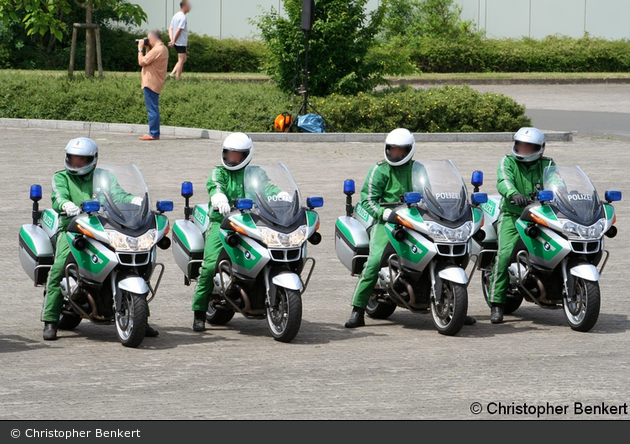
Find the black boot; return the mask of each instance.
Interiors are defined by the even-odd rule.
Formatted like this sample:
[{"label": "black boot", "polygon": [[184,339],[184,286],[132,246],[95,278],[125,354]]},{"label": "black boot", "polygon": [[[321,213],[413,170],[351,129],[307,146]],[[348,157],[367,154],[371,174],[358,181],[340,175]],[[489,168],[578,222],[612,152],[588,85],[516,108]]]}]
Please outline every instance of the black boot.
[{"label": "black boot", "polygon": [[58,339],[57,336],[57,323],[51,322],[45,322],[45,324],[43,332],[43,339],[46,340],[54,340]]},{"label": "black boot", "polygon": [[357,307],[353,307],[353,309],[349,319],[345,324],[345,328],[355,328],[365,326],[364,314],[365,310],[361,308]]},{"label": "black boot", "polygon": [[155,329],[149,325],[147,324],[145,333],[145,337],[157,337],[159,334],[159,332]]},{"label": "black boot", "polygon": [[197,332],[201,332],[206,330],[205,324],[206,320],[206,312],[197,310],[195,312],[194,310],[194,315],[193,330]]},{"label": "black boot", "polygon": [[491,323],[495,324],[502,323],[503,321],[503,305],[494,303],[492,304],[491,313],[491,318],[490,316]]},{"label": "black boot", "polygon": [[476,319],[470,316],[466,316],[465,319],[464,325],[472,325],[476,323]]}]

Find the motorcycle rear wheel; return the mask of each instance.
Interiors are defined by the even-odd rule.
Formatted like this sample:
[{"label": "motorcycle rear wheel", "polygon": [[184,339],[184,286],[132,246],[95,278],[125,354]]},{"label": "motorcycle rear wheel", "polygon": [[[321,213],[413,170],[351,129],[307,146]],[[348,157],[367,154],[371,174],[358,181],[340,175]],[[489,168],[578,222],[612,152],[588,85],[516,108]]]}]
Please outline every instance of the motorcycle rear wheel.
[{"label": "motorcycle rear wheel", "polygon": [[59,321],[57,325],[58,329],[65,330],[72,330],[80,324],[82,320],[81,316],[72,313],[65,313],[61,312]]},{"label": "motorcycle rear wheel", "polygon": [[210,305],[206,313],[206,320],[209,324],[216,325],[225,325],[234,317],[235,313],[233,310],[224,308],[216,308]]},{"label": "motorcycle rear wheel", "polygon": [[[505,297],[504,314],[506,315],[510,314],[516,311],[521,305],[523,301],[523,298],[520,294],[516,295],[509,293]],[[490,309],[492,305],[489,299],[489,288],[491,276],[491,272],[487,271],[482,273],[481,279],[482,281],[482,290],[486,303]]]},{"label": "motorcycle rear wheel", "polygon": [[431,312],[434,325],[440,334],[450,336],[454,336],[460,331],[464,324],[467,313],[468,303],[467,290],[465,285],[443,280],[442,293],[438,300],[431,298]]},{"label": "motorcycle rear wheel", "polygon": [[599,283],[585,280],[576,277],[574,283],[574,293],[570,298],[565,294],[563,297],[563,305],[565,316],[571,328],[576,331],[585,332],[591,330],[597,321],[600,309],[600,292]]},{"label": "motorcycle rear wheel", "polygon": [[266,306],[266,317],[269,329],[274,339],[280,342],[288,343],[294,339],[298,332],[301,324],[302,316],[302,302],[300,292],[282,287],[277,287],[277,303],[275,307]]},{"label": "motorcycle rear wheel", "polygon": [[148,304],[145,296],[132,293],[119,289],[117,290],[122,292],[121,310],[115,312],[115,324],[118,337],[123,346],[133,348],[137,347],[144,339],[146,331],[148,316]]},{"label": "motorcycle rear wheel", "polygon": [[366,314],[370,317],[374,319],[387,319],[393,314],[397,307],[394,303],[389,304],[384,302],[380,302],[376,300],[376,295],[372,295],[369,300],[366,307]]}]

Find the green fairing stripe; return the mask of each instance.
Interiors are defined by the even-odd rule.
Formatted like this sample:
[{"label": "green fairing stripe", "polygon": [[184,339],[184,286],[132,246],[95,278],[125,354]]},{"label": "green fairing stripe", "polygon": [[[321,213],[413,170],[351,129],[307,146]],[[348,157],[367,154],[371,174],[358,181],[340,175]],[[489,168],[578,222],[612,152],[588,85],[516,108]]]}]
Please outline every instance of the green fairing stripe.
[{"label": "green fairing stripe", "polygon": [[156,215],[156,220],[157,230],[160,231],[164,230],[166,226],[168,221],[167,217],[166,217],[162,215]]},{"label": "green fairing stripe", "polygon": [[339,220],[337,220],[336,225],[337,227],[346,238],[352,245],[355,245],[355,241],[354,241],[353,237],[348,229],[345,224],[344,224]]},{"label": "green fairing stripe", "polygon": [[399,214],[405,215],[407,218],[419,223],[423,223],[424,221],[418,209],[414,207],[410,208],[408,208],[399,212]]},{"label": "green fairing stripe", "polygon": [[[261,258],[262,256],[258,253],[241,237],[239,237],[239,243],[234,247],[230,247],[225,240],[226,236],[225,230],[220,230],[220,238],[233,263],[244,268],[249,269],[253,268]],[[245,256],[248,251],[250,255],[250,259]]]},{"label": "green fairing stripe", "polygon": [[542,206],[535,208],[534,207],[531,211],[540,215],[552,221],[556,221],[558,220],[556,215],[552,208],[546,205],[542,205]]},{"label": "green fairing stripe", "polygon": [[250,214],[244,213],[243,214],[232,216],[233,220],[244,226],[245,226],[250,229],[257,229],[256,225],[253,221]]},{"label": "green fairing stripe", "polygon": [[606,215],[607,220],[611,220],[614,216],[614,208],[612,205],[604,204]]},{"label": "green fairing stripe", "polygon": [[[88,270],[95,275],[98,275],[106,267],[110,260],[103,255],[95,246],[88,242],[87,247],[87,251],[76,250],[72,244],[73,239],[78,235],[71,233],[67,233],[68,239],[68,243],[73,254],[77,261],[79,267]],[[98,261],[94,264],[93,259],[96,255]]]},{"label": "green fairing stripe", "polygon": [[312,226],[316,224],[318,216],[315,212],[309,211],[306,212],[307,216],[308,226]]},{"label": "green fairing stripe", "polygon": [[472,208],[473,218],[473,223],[476,224],[480,222],[483,214],[482,210],[479,208]]},{"label": "green fairing stripe", "polygon": [[[530,252],[536,256],[540,257],[547,261],[549,261],[563,249],[555,240],[550,237],[541,229],[537,238],[533,239],[525,234],[525,230],[527,226],[524,222],[519,220],[516,225],[516,227],[524,243]],[[545,243],[548,243],[550,247],[549,250],[544,248]]]},{"label": "green fairing stripe", "polygon": [[[387,223],[385,226],[388,237],[399,255],[404,259],[417,264],[421,261],[424,256],[428,253],[428,249],[420,243],[405,230],[406,239],[401,242],[397,241],[393,236],[394,226],[393,224]],[[416,247],[416,252],[412,251],[414,247]]]},{"label": "green fairing stripe", "polygon": [[173,229],[174,235],[183,243],[186,248],[190,251],[191,247],[186,236],[185,235],[181,230],[179,224],[174,224]]},{"label": "green fairing stripe", "polygon": [[38,253],[36,250],[35,246],[29,233],[27,233],[23,227],[20,230],[20,235],[24,240],[31,250],[32,251],[36,254]]},{"label": "green fairing stripe", "polygon": [[80,219],[80,223],[86,227],[86,228],[90,228],[96,231],[104,232],[104,229],[102,225],[97,216],[88,216],[90,217]]}]

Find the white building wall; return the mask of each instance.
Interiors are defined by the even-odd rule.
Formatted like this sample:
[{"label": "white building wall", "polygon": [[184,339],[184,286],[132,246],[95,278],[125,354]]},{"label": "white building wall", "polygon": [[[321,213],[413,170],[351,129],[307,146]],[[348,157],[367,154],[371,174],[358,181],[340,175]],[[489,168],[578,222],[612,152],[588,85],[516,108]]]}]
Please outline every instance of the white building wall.
[{"label": "white building wall", "polygon": [[[478,30],[485,30],[487,36],[494,38],[516,38],[526,36],[539,39],[549,35],[557,34],[580,37],[586,32],[593,36],[609,39],[630,39],[630,0],[456,0],[462,7],[462,18],[475,21]],[[192,7],[188,20],[190,31],[220,38],[252,39],[257,37],[258,29],[250,21],[271,8],[282,11],[282,0],[190,0]],[[148,15],[148,23],[143,25],[143,29],[168,29],[172,15],[179,10],[179,0],[130,0],[142,7]],[[380,5],[381,0],[368,0],[368,7],[371,11]]]}]

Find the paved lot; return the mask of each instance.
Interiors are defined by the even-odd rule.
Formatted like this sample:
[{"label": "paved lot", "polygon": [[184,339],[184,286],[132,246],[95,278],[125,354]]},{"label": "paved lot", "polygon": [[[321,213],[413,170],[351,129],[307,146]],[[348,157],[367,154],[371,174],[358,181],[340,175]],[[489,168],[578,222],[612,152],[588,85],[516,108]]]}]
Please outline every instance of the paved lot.
[{"label": "paved lot", "polygon": [[[43,289],[34,287],[19,265],[17,243],[19,226],[30,221],[29,185],[36,182],[44,185],[44,206],[49,205],[50,178],[62,165],[65,142],[81,134],[56,130],[1,129],[0,148],[0,307],[0,419],[521,419],[529,416],[488,414],[489,403],[570,406],[566,415],[543,415],[544,419],[630,418],[627,414],[614,416],[574,415],[573,403],[615,405],[630,402],[630,355],[628,351],[630,300],[625,279],[629,264],[624,254],[630,248],[629,211],[626,200],[617,205],[619,236],[607,244],[612,256],[602,279],[602,306],[599,321],[590,333],[576,333],[567,326],[561,311],[547,311],[527,303],[501,325],[491,325],[477,274],[469,288],[469,313],[478,319],[476,326],[466,326],[456,338],[437,334],[429,317],[398,309],[388,321],[367,320],[367,327],[351,331],[342,327],[350,311],[350,296],[356,280],[341,265],[334,252],[333,228],[336,217],[344,213],[343,179],[354,178],[360,188],[369,167],[383,155],[380,143],[298,144],[256,143],[255,164],[283,162],[294,175],[304,196],[323,195],[326,202],[321,214],[323,242],[309,249],[318,262],[313,280],[304,297],[304,320],[299,334],[291,345],[272,340],[263,321],[251,321],[237,315],[228,325],[199,334],[191,330],[192,287],[185,287],[170,250],[159,254],[167,269],[159,293],[151,305],[151,322],[160,332],[159,338],[147,338],[139,349],[126,349],[118,343],[114,329],[84,322],[73,332],[61,332],[58,342],[42,342],[39,316]],[[144,144],[133,134],[91,133],[100,146],[101,163],[135,163],[143,173],[155,198],[175,200],[171,221],[182,218],[183,200],[178,194],[181,181],[191,180],[196,188],[195,203],[208,199],[204,187],[211,167],[219,160],[220,145],[217,141],[169,138]],[[547,152],[560,164],[581,164],[599,189],[618,188],[630,197],[628,142],[577,137],[573,142],[550,143]],[[496,143],[433,143],[419,145],[416,158],[451,158],[467,180],[474,169],[483,169],[486,179],[485,191],[495,193],[496,165],[510,146]],[[473,416],[470,404],[480,401],[484,412]]]}]

